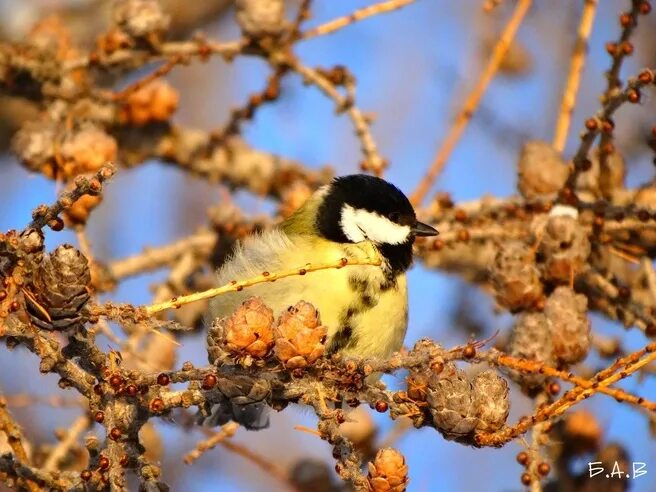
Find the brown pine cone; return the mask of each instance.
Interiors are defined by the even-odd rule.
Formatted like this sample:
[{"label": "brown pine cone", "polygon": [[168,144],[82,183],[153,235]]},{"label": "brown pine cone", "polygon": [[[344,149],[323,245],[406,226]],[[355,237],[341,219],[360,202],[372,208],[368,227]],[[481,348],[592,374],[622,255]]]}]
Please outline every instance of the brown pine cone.
[{"label": "brown pine cone", "polygon": [[149,38],[153,36],[159,38],[168,27],[170,22],[170,16],[162,11],[160,3],[156,0],[124,0],[120,2],[117,2],[113,13],[114,22],[124,31],[135,38]]},{"label": "brown pine cone", "polygon": [[86,314],[82,311],[89,298],[90,271],[87,260],[74,246],[64,244],[51,253],[45,256],[34,275],[31,287],[33,297],[37,304],[27,297],[28,311],[34,323],[42,328],[62,330],[86,322]]},{"label": "brown pine cone", "polygon": [[367,479],[370,492],[402,492],[406,490],[408,482],[408,468],[402,454],[391,448],[384,448],[378,452],[373,462],[368,462],[368,475]]},{"label": "brown pine cone", "polygon": [[478,420],[475,430],[491,432],[498,430],[505,424],[509,413],[510,405],[510,401],[508,396],[509,390],[508,384],[505,379],[500,376],[494,371],[490,370],[486,370],[478,374],[474,379],[472,384],[474,395],[474,412]]},{"label": "brown pine cone", "polygon": [[22,250],[31,255],[40,255],[37,261],[42,261],[42,255],[44,247],[44,235],[42,230],[29,228],[22,232],[20,236],[20,246]]},{"label": "brown pine cone", "polygon": [[544,313],[547,319],[552,339],[553,355],[557,362],[568,365],[582,361],[586,356],[590,348],[591,342],[591,326],[587,314],[587,300],[584,295],[576,293],[568,287],[561,286],[555,289],[553,293],[548,297],[545,306]]},{"label": "brown pine cone", "polygon": [[577,219],[567,215],[555,215],[549,217],[541,233],[537,232],[540,244],[539,251],[543,259],[541,267],[545,279],[560,283],[569,284],[572,278],[583,270],[590,252],[590,243],[586,233]]},{"label": "brown pine cone", "polygon": [[63,164],[60,170],[64,179],[69,180],[80,174],[89,174],[97,172],[105,163],[115,161],[117,156],[118,148],[116,140],[102,129],[93,125],[86,125],[70,135],[62,142],[60,151]]},{"label": "brown pine cone", "polygon": [[559,422],[557,429],[558,433],[563,435],[556,442],[562,442],[563,449],[563,453],[568,456],[574,456],[598,451],[602,441],[603,433],[600,425],[595,415],[584,409],[571,411],[566,415],[564,421]]},{"label": "brown pine cone", "polygon": [[[61,178],[66,182],[80,174],[88,174],[97,172],[104,164],[116,160],[117,152],[117,144],[114,138],[109,135],[102,129],[94,125],[88,124],[65,133],[62,141],[62,133],[56,122],[46,119],[26,122],[15,135],[12,141],[13,150],[19,157],[23,165],[30,170],[40,172],[50,179]],[[58,148],[54,145],[61,140]]]},{"label": "brown pine cone", "polygon": [[136,44],[134,39],[128,34],[120,29],[114,27],[107,30],[96,38],[96,50],[99,54],[110,55],[118,50],[131,48]]},{"label": "brown pine cone", "polygon": [[54,153],[54,144],[57,133],[57,128],[55,123],[48,119],[41,119],[39,120],[27,121],[22,126],[14,135],[11,143],[13,152],[17,155],[20,160],[21,164],[31,171],[40,172],[50,177],[54,175],[56,166],[53,159]]},{"label": "brown pine cone", "polygon": [[276,36],[282,33],[286,29],[284,2],[283,0],[236,0],[236,15],[237,21],[244,35],[255,38],[267,36]]},{"label": "brown pine cone", "polygon": [[[553,352],[552,339],[547,318],[543,313],[525,313],[518,318],[511,331],[508,347],[508,354],[514,357],[537,361],[553,366]],[[544,376],[537,374],[528,374],[513,370],[508,373],[513,380],[529,388],[540,386],[545,382]]]},{"label": "brown pine cone", "polygon": [[229,317],[215,320],[208,333],[208,346],[219,348],[219,352],[210,350],[211,363],[220,358],[223,349],[247,365],[251,363],[251,358],[262,359],[268,355],[274,344],[272,327],[274,320],[272,310],[259,298],[253,297],[248,299]]},{"label": "brown pine cone", "polygon": [[427,398],[435,427],[443,434],[446,439],[452,440],[465,437],[474,430],[478,422],[475,413],[472,384],[462,370],[456,369],[455,373],[448,377],[442,377],[442,374],[432,377],[429,385]]},{"label": "brown pine cone", "polygon": [[167,121],[177,109],[179,100],[178,92],[167,82],[160,80],[155,80],[129,95],[119,114],[119,118],[122,122],[132,124],[136,126],[142,126],[152,122],[156,122]]},{"label": "brown pine cone", "polygon": [[540,141],[530,141],[525,144],[521,150],[518,165],[518,189],[525,198],[531,199],[550,196],[556,193],[564,184],[569,173],[568,168],[560,155],[549,143]]},{"label": "brown pine cone", "polygon": [[324,353],[327,328],[320,325],[319,313],[311,304],[301,300],[295,306],[291,307],[279,317],[275,330],[275,351],[277,356],[285,366],[292,369],[305,367],[315,362]]},{"label": "brown pine cone", "polygon": [[528,249],[522,243],[517,242],[506,245],[497,252],[490,274],[496,297],[498,303],[512,312],[531,307],[542,297],[543,289],[538,270]]}]

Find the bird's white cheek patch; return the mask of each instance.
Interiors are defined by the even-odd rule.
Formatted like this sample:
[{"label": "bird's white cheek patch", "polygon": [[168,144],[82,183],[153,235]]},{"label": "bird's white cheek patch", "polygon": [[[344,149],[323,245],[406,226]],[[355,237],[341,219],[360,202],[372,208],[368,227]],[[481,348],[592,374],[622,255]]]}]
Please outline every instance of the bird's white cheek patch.
[{"label": "bird's white cheek patch", "polygon": [[353,242],[360,242],[366,240],[382,244],[400,244],[406,241],[411,231],[409,226],[404,226],[397,224],[382,216],[376,213],[354,208],[346,204],[342,210],[341,219],[340,224],[345,235]]}]

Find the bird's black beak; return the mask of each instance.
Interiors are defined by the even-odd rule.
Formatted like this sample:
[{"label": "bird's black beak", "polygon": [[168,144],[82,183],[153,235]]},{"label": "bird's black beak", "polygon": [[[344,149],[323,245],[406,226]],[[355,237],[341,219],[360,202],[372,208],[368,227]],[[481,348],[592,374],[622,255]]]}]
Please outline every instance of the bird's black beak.
[{"label": "bird's black beak", "polygon": [[440,233],[434,228],[426,224],[417,221],[413,227],[411,232],[416,236],[435,236]]}]

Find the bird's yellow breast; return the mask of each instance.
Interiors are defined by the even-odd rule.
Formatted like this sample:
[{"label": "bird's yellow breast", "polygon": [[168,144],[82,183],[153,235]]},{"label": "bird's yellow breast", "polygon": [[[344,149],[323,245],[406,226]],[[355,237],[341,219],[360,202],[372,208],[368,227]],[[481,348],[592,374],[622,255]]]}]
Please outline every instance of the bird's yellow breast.
[{"label": "bird's yellow breast", "polygon": [[[322,322],[328,329],[327,345],[330,350],[363,357],[384,357],[401,348],[407,325],[407,287],[405,275],[401,274],[390,278],[380,266],[364,265],[318,271],[278,280],[274,283],[259,284],[241,291],[220,296],[211,302],[210,313],[212,317],[224,317],[230,315],[247,297],[258,296],[273,309],[275,316],[300,300],[311,302],[319,311]],[[234,255],[218,272],[219,284],[248,278],[266,272],[305,266],[309,263],[335,262],[344,257],[365,258],[375,254],[373,245],[367,242],[345,245],[310,236],[287,234],[279,230],[273,230],[247,239],[237,248]]]}]

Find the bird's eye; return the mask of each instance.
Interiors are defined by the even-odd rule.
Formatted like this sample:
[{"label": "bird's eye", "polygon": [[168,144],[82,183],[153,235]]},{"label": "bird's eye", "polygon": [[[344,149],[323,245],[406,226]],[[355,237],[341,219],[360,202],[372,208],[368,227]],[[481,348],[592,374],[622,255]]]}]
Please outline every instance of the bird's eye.
[{"label": "bird's eye", "polygon": [[399,223],[398,222],[400,221],[401,215],[400,213],[396,212],[392,212],[388,214],[388,217],[391,221]]}]

